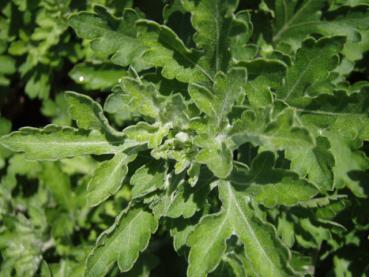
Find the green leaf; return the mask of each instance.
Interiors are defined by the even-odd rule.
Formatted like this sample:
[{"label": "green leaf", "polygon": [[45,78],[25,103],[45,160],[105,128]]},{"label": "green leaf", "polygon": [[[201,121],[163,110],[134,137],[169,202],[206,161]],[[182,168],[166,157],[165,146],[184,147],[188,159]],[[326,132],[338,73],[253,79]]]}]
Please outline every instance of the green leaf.
[{"label": "green leaf", "polygon": [[0,237],[0,246],[1,254],[4,259],[0,273],[5,276],[11,276],[15,274],[17,276],[31,276],[35,275],[42,260],[42,247],[43,243],[40,237],[40,233],[35,230],[34,226],[32,226],[31,222],[22,215],[15,217],[10,215],[6,222],[7,227],[3,225],[3,230]]},{"label": "green leaf", "polygon": [[273,41],[283,41],[292,42],[296,41],[301,40],[306,36],[306,32],[303,28],[299,28],[299,27],[319,21],[321,14],[320,10],[324,4],[324,1],[316,0],[305,0],[301,3],[293,2],[288,2],[285,0],[275,0],[275,19]]},{"label": "green leaf", "polygon": [[346,5],[359,6],[354,9],[346,7],[336,10],[332,10],[322,13],[321,9],[324,5],[324,1],[320,1],[306,0],[301,3],[289,3],[282,0],[276,2],[274,9],[275,9],[274,33],[273,42],[278,43],[278,47],[283,48],[283,44],[289,44],[292,48],[296,49],[300,46],[301,41],[309,35],[318,34],[326,37],[339,36],[345,36],[347,40],[345,44],[343,52],[349,60],[354,61],[362,58],[362,54],[368,49],[366,34],[369,27],[368,22],[369,11],[363,2],[361,7],[358,3],[346,3]]},{"label": "green leaf", "polygon": [[25,91],[29,97],[33,99],[34,98],[44,99],[48,98],[51,87],[50,86],[51,81],[50,78],[49,72],[46,71],[42,69],[39,69],[34,71],[28,81],[25,87]]},{"label": "green leaf", "polygon": [[[75,205],[75,199],[73,199],[73,194],[70,182],[69,177],[66,173],[61,170],[60,164],[56,163],[46,162],[41,164],[42,169],[41,178],[42,182],[51,192],[53,196],[59,204],[68,210],[72,210]],[[34,166],[32,170],[35,170]]]},{"label": "green leaf", "polygon": [[363,185],[362,181],[364,177],[360,172],[369,168],[369,161],[363,152],[358,149],[362,145],[356,140],[353,141],[349,139],[340,137],[334,133],[328,133],[327,131],[327,136],[331,144],[331,151],[335,158],[335,165],[333,169],[335,180],[334,178],[335,187],[338,188],[348,187],[356,196],[361,197],[365,197],[369,194],[366,187]]},{"label": "green leaf", "polygon": [[100,165],[96,170],[88,185],[87,189],[88,195],[87,193],[88,206],[97,206],[119,190],[126,175],[128,171],[128,167],[127,164],[132,161],[135,157],[129,156],[123,153],[117,153],[112,159],[104,162],[100,164]]},{"label": "green leaf", "polygon": [[130,9],[126,9],[123,14],[123,17],[119,19],[114,17],[104,8],[100,6],[95,6],[95,13],[84,12],[71,16],[69,20],[69,23],[79,36],[85,39],[91,40],[91,48],[100,56],[106,58],[111,56],[111,61],[115,64],[122,66],[134,66],[138,70],[143,69],[147,66],[141,61],[141,56],[145,48],[142,44],[136,37],[136,30],[135,23],[140,18],[136,11]]},{"label": "green leaf", "polygon": [[222,260],[220,264],[215,271],[210,274],[209,273],[209,277],[221,276],[234,277],[238,277],[247,276],[246,273],[246,269],[244,265],[239,259],[239,255],[237,252],[237,254],[230,252],[232,253],[226,253],[222,258]]},{"label": "green leaf", "polygon": [[71,119],[68,110],[69,107],[65,98],[65,94],[58,94],[55,98],[54,100],[48,99],[43,101],[41,111],[43,115],[53,119],[52,120],[51,123],[57,125],[61,126],[65,125],[69,126],[71,123]]},{"label": "green leaf", "polygon": [[226,240],[233,234],[237,235],[244,246],[246,255],[249,262],[252,266],[253,274],[264,276],[294,276],[292,269],[288,266],[289,253],[277,237],[275,229],[272,226],[262,222],[253,212],[250,207],[246,196],[234,190],[229,182],[221,181],[218,184],[220,196],[223,206],[222,210],[219,213],[205,216],[202,219],[188,238],[187,244],[191,247],[189,257],[188,276],[206,276],[206,274],[216,269],[219,264],[226,249]]},{"label": "green leaf", "polygon": [[186,182],[181,182],[177,187],[176,191],[171,195],[171,202],[168,207],[167,211],[166,216],[173,218],[183,217],[184,218],[189,218],[193,216],[203,205],[205,201],[210,189],[208,185],[202,184],[193,188]]},{"label": "green leaf", "polygon": [[261,276],[295,276],[288,263],[289,257],[289,253],[286,247],[280,241],[273,226],[263,222],[254,214],[249,205],[247,197],[233,189],[230,183],[226,182],[219,182],[219,191],[222,202],[226,210],[228,210],[228,222],[243,244],[245,248],[245,253],[247,258],[253,269],[253,274]]},{"label": "green leaf", "polygon": [[132,198],[138,198],[146,195],[154,191],[163,187],[165,180],[165,175],[162,170],[165,166],[163,162],[159,161],[152,161],[144,165],[137,169],[133,175],[130,180],[131,185],[133,186],[132,191]]},{"label": "green leaf", "polygon": [[[104,106],[104,111],[113,117],[116,122],[120,125],[124,122],[132,119],[139,116],[139,114],[135,112],[134,111],[130,105],[130,97],[129,95],[122,92],[120,88],[119,87],[119,91],[115,91],[109,95],[105,101]],[[115,89],[117,88],[116,86]]]},{"label": "green leaf", "polygon": [[71,118],[75,120],[79,128],[84,129],[95,129],[99,130],[103,133],[105,132],[110,135],[118,133],[109,125],[108,121],[104,115],[103,110],[100,104],[89,97],[88,96],[69,91],[65,95],[69,108]]},{"label": "green leaf", "polygon": [[110,140],[100,133],[96,131],[87,132],[68,127],[58,127],[54,125],[50,125],[42,129],[32,128],[30,127],[22,128],[18,131],[12,133],[1,138],[0,143],[4,146],[15,152],[21,152],[25,153],[28,159],[41,160],[54,160],[83,155],[94,154],[98,155],[105,154],[113,154],[119,151],[121,151],[133,145],[123,144],[125,142],[122,138],[114,140]]},{"label": "green leaf", "polygon": [[133,111],[143,115],[149,117],[156,119],[159,117],[161,99],[159,93],[153,84],[142,83],[140,80],[134,80],[136,79],[125,77],[122,81],[122,88],[123,92],[129,96],[129,103],[128,103]]},{"label": "green leaf", "polygon": [[119,268],[122,272],[126,272],[131,269],[138,258],[140,252],[142,252],[147,246],[152,233],[156,231],[158,222],[151,213],[147,212],[140,208],[135,208],[121,214],[116,220],[115,224],[99,236],[95,247],[87,258],[85,277],[98,277],[103,276],[109,272],[116,262]]},{"label": "green leaf", "polygon": [[347,92],[342,91],[338,91],[333,95],[323,95],[317,98],[308,106],[302,109],[297,109],[300,113],[300,117],[303,121],[304,126],[305,126],[318,135],[326,129],[338,133],[343,137],[350,139],[358,138],[361,140],[368,140],[369,136],[369,130],[368,126],[369,120],[367,115],[369,111],[368,107],[364,104],[369,98],[369,90],[366,85],[357,92],[359,93],[353,93],[347,96]]},{"label": "green leaf", "polygon": [[314,28],[317,32],[325,36],[341,35],[347,37],[348,42],[354,43],[358,43],[361,39],[362,31],[369,29],[369,22],[368,24],[369,13],[367,7],[360,9],[349,9],[336,14],[333,11],[330,15],[330,20],[322,22]]},{"label": "green leaf", "polygon": [[[15,127],[37,122],[39,101],[29,101],[21,96],[22,89],[31,98],[42,100],[42,115],[50,122],[70,127],[47,126],[43,129],[25,128],[10,134],[11,124],[0,119],[0,169],[4,176],[0,181],[0,275],[91,276],[116,276],[183,275],[188,261],[187,276],[309,276],[321,271],[326,264],[339,266],[327,274],[359,275],[367,272],[368,195],[369,85],[367,81],[369,41],[369,0],[261,0],[257,1],[215,0],[103,1],[12,0],[0,2],[0,77],[2,114],[10,119]],[[176,259],[160,252],[168,250],[168,232],[173,240],[174,250],[185,259]],[[89,90],[81,94],[59,91],[81,87]],[[148,248],[149,240],[160,224],[160,230]],[[23,119],[32,110],[37,118]],[[157,268],[158,259],[153,254],[165,258]],[[99,232],[96,247],[90,247]]]},{"label": "green leaf", "polygon": [[[162,217],[179,218],[177,217],[189,218],[193,216],[195,212],[199,210],[202,206],[208,193],[208,186],[204,184],[202,187],[193,188],[183,179],[184,173],[176,175],[175,174],[165,172],[165,177],[161,184],[161,191],[157,192],[150,201],[150,205],[156,217]],[[194,194],[190,193],[191,190]]]},{"label": "green leaf", "polygon": [[233,165],[232,164],[232,153],[230,149],[223,143],[220,145],[213,145],[216,147],[202,149],[197,155],[195,159],[199,163],[206,164],[213,174],[219,178],[224,179],[229,175],[232,170]]},{"label": "green leaf", "polygon": [[112,87],[117,84],[121,78],[127,75],[127,72],[116,66],[111,65],[107,64],[97,64],[81,63],[74,66],[72,70],[69,72],[69,76],[78,84],[80,84],[85,88],[89,90],[105,90]]},{"label": "green leaf", "polygon": [[251,60],[238,63],[239,66],[243,66],[247,68],[249,77],[251,80],[259,78],[263,79],[267,86],[271,86],[279,83],[281,74],[284,75],[287,68],[286,62],[284,59],[280,60],[275,58],[256,58]]},{"label": "green leaf", "polygon": [[328,138],[329,144],[331,145],[330,150],[334,158],[334,165],[332,169],[334,176],[334,183],[337,188],[349,187],[356,195],[362,197],[367,195],[366,189],[361,184],[362,177],[356,173],[369,167],[367,159],[359,149],[363,140],[367,140],[369,136],[367,111],[367,106],[361,103],[365,103],[368,96],[368,90],[365,88],[360,90],[360,93],[355,93],[348,95],[343,92],[338,92],[331,96],[327,95],[319,97],[309,106],[305,109],[300,109],[300,118],[305,126],[318,136],[323,135]]},{"label": "green leaf", "polygon": [[276,119],[270,118],[270,109],[258,109],[254,111],[246,111],[242,113],[241,118],[235,121],[227,136],[232,140],[232,148],[236,148],[246,142],[250,142],[257,146],[262,146],[264,149],[273,151],[285,149],[293,151],[297,148],[306,149],[312,148],[314,144],[313,140],[307,129],[295,126],[294,121],[294,113],[292,109],[286,109],[280,112]]},{"label": "green leaf", "polygon": [[[231,49],[231,58],[233,63],[237,64],[240,62],[247,61],[253,59],[257,54],[257,46],[252,44],[247,44],[251,37],[253,33],[253,26],[251,18],[251,13],[245,10],[241,10],[235,15],[236,19],[233,29],[235,35],[231,37],[230,45]],[[239,30],[236,29],[239,28]]]},{"label": "green leaf", "polygon": [[226,117],[231,111],[234,104],[241,96],[244,92],[244,85],[247,79],[246,74],[246,70],[241,68],[234,68],[226,75],[221,72],[216,74],[213,88],[213,92],[210,91],[205,87],[199,84],[190,84],[189,89],[189,93],[192,99],[200,110],[215,120],[216,126],[219,126],[226,118]]},{"label": "green leaf", "polygon": [[273,98],[270,85],[268,83],[268,79],[263,76],[260,75],[259,77],[253,80],[248,82],[245,86],[246,93],[247,99],[252,107],[261,108],[266,107],[272,104],[273,102]]},{"label": "green leaf", "polygon": [[[337,67],[339,61],[338,56],[339,53],[342,48],[343,41],[342,37],[335,37],[331,38],[324,38],[317,41],[310,39],[306,40],[298,51],[293,65],[288,68],[284,85],[276,91],[276,96],[280,99],[290,104],[299,106],[308,104],[310,98],[323,93],[331,93],[332,86],[329,80],[331,71]],[[320,54],[325,53],[323,60],[320,55]]]},{"label": "green leaf", "polygon": [[319,187],[322,191],[331,190],[333,186],[333,174],[332,169],[335,163],[333,156],[329,150],[330,146],[328,141],[324,138],[320,137],[317,140],[317,145],[313,149],[309,149],[297,148],[293,150],[286,152],[286,157],[291,160],[291,168],[302,176],[308,176],[308,179]]},{"label": "green leaf", "polygon": [[174,137],[176,138],[166,139],[165,143],[156,148],[151,151],[151,156],[158,160],[159,159],[172,159],[176,161],[174,168],[174,173],[178,174],[182,172],[190,166],[191,162],[194,158],[195,152],[194,148],[189,142],[190,137],[189,137],[188,133],[180,132]]},{"label": "green leaf", "polygon": [[140,122],[135,125],[132,125],[123,130],[123,132],[130,140],[135,141],[140,144],[147,144],[149,148],[155,148],[159,146],[164,138],[168,134],[169,130],[168,125],[161,126],[155,125],[151,125],[145,122]]},{"label": "green leaf", "polygon": [[239,178],[234,182],[239,185],[242,192],[248,195],[256,202],[271,207],[277,205],[293,206],[301,202],[309,200],[318,193],[317,188],[305,180],[301,178],[294,172],[282,169],[273,168],[275,159],[273,154],[270,152],[261,152],[253,161],[251,167],[248,173],[244,174],[242,178]]},{"label": "green leaf", "polygon": [[8,86],[10,82],[10,80],[5,76],[8,75],[15,73],[16,69],[15,65],[15,61],[11,56],[5,55],[0,55],[0,65],[1,63],[0,72],[0,86]]},{"label": "green leaf", "polygon": [[195,223],[196,223],[193,216],[193,218],[187,219],[182,219],[182,218],[174,220],[171,221],[170,233],[172,238],[173,238],[173,246],[175,250],[179,253],[184,249],[188,240],[189,235],[193,232],[196,227],[195,228]]},{"label": "green leaf", "polygon": [[[12,125],[10,121],[0,116],[0,135],[2,136],[7,134],[11,131]],[[0,168],[3,168],[5,164],[5,158],[6,158],[11,154],[9,150],[5,148],[0,144]]]},{"label": "green leaf", "polygon": [[335,218],[339,213],[344,211],[349,205],[350,207],[350,203],[347,199],[343,198],[339,198],[337,199],[331,199],[329,203],[326,205],[315,209],[315,213],[317,218],[327,220],[331,220]]},{"label": "green leaf", "polygon": [[191,248],[189,255],[189,265],[187,271],[187,276],[192,277],[204,277],[208,275],[206,274],[216,269],[226,249],[226,241],[232,234],[232,230],[228,220],[228,210],[223,210],[217,214],[204,217],[196,227],[189,237],[187,243]]},{"label": "green leaf", "polygon": [[230,59],[230,54],[231,38],[248,31],[247,23],[241,20],[237,20],[233,14],[238,6],[238,1],[234,0],[225,2],[221,0],[206,0],[202,1],[188,0],[184,0],[183,3],[184,8],[192,14],[191,20],[193,26],[197,32],[194,38],[197,47],[204,50],[204,56],[197,62],[203,67],[213,76],[219,71],[227,72]]},{"label": "green leaf", "polygon": [[182,82],[189,82],[194,79],[200,80],[208,78],[211,79],[207,72],[197,62],[199,55],[187,48],[177,35],[169,28],[164,25],[160,25],[153,21],[144,20],[140,20],[137,25],[138,27],[138,37],[146,47],[145,51],[142,58],[146,63],[153,66],[162,68],[161,75],[168,79],[176,79]]},{"label": "green leaf", "polygon": [[0,75],[5,74],[3,75],[12,74],[16,71],[15,63],[14,59],[9,56],[4,55],[0,55],[0,64],[2,65],[0,69]]},{"label": "green leaf", "polygon": [[170,124],[175,128],[179,128],[188,129],[191,115],[191,112],[188,106],[186,101],[181,94],[175,94],[170,97],[170,98],[163,109],[161,111],[161,115],[162,121],[166,122]]}]

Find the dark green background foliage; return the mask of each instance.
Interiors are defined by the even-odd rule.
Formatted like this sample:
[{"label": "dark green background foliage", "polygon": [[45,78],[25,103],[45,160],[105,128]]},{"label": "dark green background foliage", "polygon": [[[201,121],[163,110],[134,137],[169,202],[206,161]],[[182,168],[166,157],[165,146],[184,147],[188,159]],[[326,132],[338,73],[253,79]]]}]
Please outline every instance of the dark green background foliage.
[{"label": "dark green background foliage", "polygon": [[246,276],[365,276],[369,275],[369,65],[369,1],[365,0],[119,0],[0,0],[0,276],[133,276],[241,277]]}]

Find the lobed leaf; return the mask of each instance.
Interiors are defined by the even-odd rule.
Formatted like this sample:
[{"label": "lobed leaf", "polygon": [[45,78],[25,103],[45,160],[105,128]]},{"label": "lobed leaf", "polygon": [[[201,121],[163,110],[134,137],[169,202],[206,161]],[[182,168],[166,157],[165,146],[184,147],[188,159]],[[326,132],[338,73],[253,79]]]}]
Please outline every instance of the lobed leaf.
[{"label": "lobed leaf", "polygon": [[109,139],[102,134],[95,130],[91,131],[78,130],[70,127],[60,127],[53,125],[49,125],[42,129],[32,128],[30,127],[22,128],[18,131],[12,133],[1,138],[0,143],[4,146],[15,152],[20,152],[24,153],[28,159],[41,160],[56,160],[76,156],[94,154],[98,155],[107,154],[115,154],[116,152],[125,150],[133,145],[128,142],[123,138]]},{"label": "lobed leaf", "polygon": [[232,234],[232,229],[229,224],[228,217],[228,210],[224,210],[219,213],[214,215],[209,215],[203,218],[188,238],[187,243],[191,248],[189,255],[189,265],[187,271],[187,275],[190,277],[200,277],[207,276],[207,273],[212,272],[218,265],[226,249],[226,241]]},{"label": "lobed leaf", "polygon": [[127,66],[132,65],[138,70],[147,68],[140,58],[143,53],[145,48],[137,38],[135,23],[140,17],[137,12],[131,9],[126,9],[123,14],[123,17],[119,19],[112,16],[106,9],[101,6],[95,6],[95,13],[83,12],[70,16],[69,23],[79,36],[85,39],[91,40],[91,48],[99,55],[103,57],[111,57],[111,61],[115,64],[122,66]]},{"label": "lobed leaf", "polygon": [[152,214],[140,208],[136,208],[122,213],[116,220],[115,224],[99,236],[95,247],[87,258],[87,263],[85,275],[87,277],[99,276],[98,277],[106,275],[117,262],[120,270],[125,272],[131,269],[138,258],[140,252],[144,250],[147,246],[152,233],[156,231],[158,222],[157,221]]}]

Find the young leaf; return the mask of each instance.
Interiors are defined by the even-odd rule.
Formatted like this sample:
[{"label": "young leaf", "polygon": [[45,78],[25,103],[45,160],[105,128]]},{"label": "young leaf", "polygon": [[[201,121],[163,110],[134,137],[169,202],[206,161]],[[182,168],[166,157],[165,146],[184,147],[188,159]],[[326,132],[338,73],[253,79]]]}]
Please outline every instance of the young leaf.
[{"label": "young leaf", "polygon": [[163,187],[165,179],[165,174],[161,171],[165,166],[163,162],[157,161],[148,163],[137,169],[133,175],[130,180],[131,185],[133,186],[132,191],[132,197],[133,199],[145,196],[145,195]]},{"label": "young leaf", "polygon": [[122,82],[122,88],[123,92],[129,95],[129,103],[133,111],[148,117],[155,119],[159,118],[160,106],[160,96],[158,92],[155,87],[151,84],[145,84],[132,78],[125,77]]},{"label": "young leaf", "polygon": [[109,125],[108,121],[104,115],[101,105],[89,97],[84,95],[69,91],[70,92],[66,92],[66,99],[69,107],[69,111],[72,119],[76,120],[78,127],[82,129],[96,129],[111,135],[118,133]]},{"label": "young leaf", "polygon": [[215,120],[216,126],[219,126],[226,118],[226,117],[231,111],[234,104],[244,92],[244,85],[246,81],[246,70],[241,68],[232,69],[227,75],[220,72],[215,76],[213,91],[211,93],[207,88],[197,84],[190,84],[189,89],[189,93],[191,97],[200,110]]},{"label": "young leaf", "polygon": [[114,194],[118,191],[121,186],[124,179],[128,171],[127,164],[135,158],[127,155],[123,153],[117,153],[112,159],[104,162],[97,168],[87,187],[87,197],[89,206],[95,206],[106,200],[110,196]]},{"label": "young leaf", "polygon": [[151,125],[145,122],[139,122],[138,124],[130,126],[123,130],[123,132],[130,140],[135,141],[142,144],[147,144],[149,149],[150,148],[155,148],[159,146],[164,138],[168,133],[169,129],[168,126],[159,126]]},{"label": "young leaf", "polygon": [[219,178],[223,179],[227,177],[232,170],[233,165],[232,162],[232,153],[228,147],[224,143],[220,145],[213,148],[206,148],[201,150],[197,155],[195,159],[199,163],[206,164],[213,174]]}]

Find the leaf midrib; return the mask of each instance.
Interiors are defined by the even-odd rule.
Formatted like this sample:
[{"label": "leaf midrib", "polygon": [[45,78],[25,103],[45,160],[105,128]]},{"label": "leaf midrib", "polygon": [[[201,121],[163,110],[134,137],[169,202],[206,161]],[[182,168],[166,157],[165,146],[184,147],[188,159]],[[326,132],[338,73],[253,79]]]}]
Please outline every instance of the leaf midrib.
[{"label": "leaf midrib", "polygon": [[280,30],[273,36],[272,41],[274,42],[278,40],[285,31],[289,29],[289,25],[294,21],[296,20],[296,19],[305,8],[310,4],[312,0],[308,0],[287,22],[285,22]]},{"label": "leaf midrib", "polygon": [[216,0],[215,3],[215,12],[216,14],[215,19],[216,37],[216,47],[215,51],[216,67],[215,69],[217,73],[219,70],[219,54],[220,48],[219,44],[220,39],[220,35],[219,22],[218,24],[219,18],[219,5],[218,0]]},{"label": "leaf midrib", "polygon": [[284,100],[288,100],[288,99],[295,89],[301,82],[301,81],[306,73],[307,73],[310,68],[312,61],[315,61],[316,58],[311,58],[313,59],[310,59],[305,68],[301,73],[297,79],[295,81],[293,87],[289,89],[287,93],[283,98]]},{"label": "leaf midrib", "polygon": [[29,142],[31,141],[23,142],[16,142],[17,145],[41,145],[45,146],[45,144],[50,145],[48,144],[55,145],[63,145],[67,146],[70,145],[77,146],[82,145],[80,146],[91,145],[105,145],[105,144],[115,147],[115,146],[111,144],[118,143],[122,143],[122,141],[121,140],[117,141],[119,140],[115,141],[76,141],[68,142],[56,141],[36,142]]},{"label": "leaf midrib", "polygon": [[242,209],[239,204],[238,201],[237,197],[235,196],[233,191],[231,188],[230,183],[227,187],[230,197],[231,198],[234,200],[233,202],[235,206],[242,218],[249,233],[257,244],[258,248],[260,249],[262,254],[266,259],[268,262],[268,263],[272,265],[272,271],[274,274],[276,266],[274,264],[270,259],[266,252],[260,243],[256,235],[249,222],[247,218],[244,214]]}]

